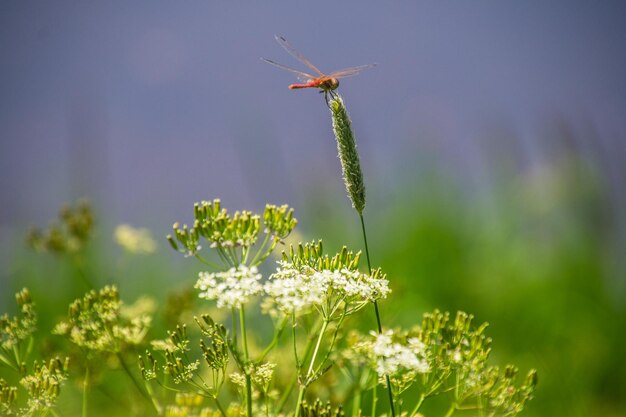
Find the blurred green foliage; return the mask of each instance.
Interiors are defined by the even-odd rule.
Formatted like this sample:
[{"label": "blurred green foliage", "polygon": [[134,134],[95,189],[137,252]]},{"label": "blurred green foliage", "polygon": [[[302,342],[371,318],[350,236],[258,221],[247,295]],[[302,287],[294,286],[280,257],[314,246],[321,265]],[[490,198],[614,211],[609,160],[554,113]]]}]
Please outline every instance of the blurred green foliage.
[{"label": "blurred green foliage", "polygon": [[[494,340],[494,362],[516,363],[521,369],[538,368],[539,384],[535,398],[522,413],[526,416],[623,416],[626,409],[626,314],[624,294],[619,292],[625,264],[617,255],[614,230],[607,209],[608,192],[603,175],[582,157],[564,152],[560,157],[516,175],[506,175],[488,191],[470,191],[439,175],[408,179],[389,190],[389,184],[371,182],[368,189],[370,197],[387,192],[385,199],[371,199],[364,214],[368,224],[373,264],[386,271],[393,290],[393,302],[380,303],[384,319],[387,324],[410,326],[419,321],[423,313],[434,309],[471,312],[480,321],[490,322],[489,334]],[[96,224],[96,238],[82,250],[79,262],[76,257],[20,251],[14,259],[14,275],[2,294],[5,303],[22,287],[30,286],[40,317],[36,337],[47,335],[66,314],[66,306],[87,291],[84,275],[99,285],[116,283],[129,305],[143,293],[155,298],[159,306],[151,338],[162,337],[173,322],[189,320],[188,311],[203,305],[188,293],[201,265],[183,262],[172,257],[163,238],[156,254],[138,256],[110,251],[113,231],[101,224]],[[357,219],[338,189],[329,197],[327,188],[321,195],[314,195],[299,216],[311,228],[299,231],[308,238],[323,238],[330,247],[350,243],[355,249],[361,246]],[[119,414],[132,405],[133,391],[123,373],[99,375],[102,390],[92,393],[93,415]],[[71,415],[79,413],[81,387],[77,384],[63,390],[58,404]],[[38,348],[37,360],[57,350],[61,340],[57,335]],[[372,323],[363,323],[362,328],[369,329]]]},{"label": "blurred green foliage", "polygon": [[[439,172],[399,184],[389,193],[389,184],[375,183],[368,189],[369,195],[386,192],[386,199],[373,202],[364,213],[368,223],[373,263],[386,271],[391,282],[393,303],[382,303],[382,314],[387,323],[411,325],[426,311],[436,308],[449,311],[461,310],[473,313],[479,321],[489,321],[489,334],[495,342],[493,356],[496,360],[516,363],[521,369],[537,368],[539,381],[535,396],[521,415],[528,416],[622,416],[626,411],[626,298],[622,287],[626,262],[619,254],[616,220],[608,211],[610,197],[602,173],[576,152],[563,152],[556,158],[520,173],[501,175],[490,191],[469,191]],[[329,210],[317,209],[309,214],[321,213],[312,229],[322,233],[327,242],[344,242],[339,231],[352,221],[352,241],[359,246],[357,219],[347,210],[331,215]]]}]

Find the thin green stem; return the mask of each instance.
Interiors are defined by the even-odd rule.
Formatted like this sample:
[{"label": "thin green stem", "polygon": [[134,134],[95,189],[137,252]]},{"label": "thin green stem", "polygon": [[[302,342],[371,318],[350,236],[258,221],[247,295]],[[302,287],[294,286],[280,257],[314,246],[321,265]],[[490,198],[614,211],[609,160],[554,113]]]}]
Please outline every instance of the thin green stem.
[{"label": "thin green stem", "polygon": [[376,417],[377,401],[377,394],[378,382],[375,383],[372,392],[372,396],[371,415],[372,417]]},{"label": "thin green stem", "polygon": [[151,400],[153,405],[156,410],[158,415],[161,415],[162,411],[162,408],[157,398],[155,397],[154,392],[148,381],[144,381],[144,386]]},{"label": "thin green stem", "polygon": [[240,329],[241,331],[243,349],[244,359],[247,363],[249,359],[249,357],[247,342],[247,337],[245,319],[245,311],[243,305],[239,308]]},{"label": "thin green stem", "polygon": [[329,323],[329,320],[324,320],[318,339],[315,346],[314,350],[306,376],[306,381],[305,386],[308,382],[308,380],[313,374],[314,363],[320,348],[323,337]]},{"label": "thin green stem", "polygon": [[252,388],[251,377],[249,373],[245,373],[246,389],[246,393],[247,401],[246,399],[247,411],[247,417],[252,417]]},{"label": "thin green stem", "polygon": [[364,240],[364,244],[366,253],[366,257],[368,266],[368,271],[371,275],[371,264],[369,252],[368,244],[365,225],[364,220],[363,214],[359,214],[362,228],[362,232]]},{"label": "thin green stem", "polygon": [[18,344],[14,344],[13,347],[13,352],[15,359],[15,361],[19,369],[19,364],[23,363],[22,362],[19,346]]},{"label": "thin green stem", "polygon": [[296,406],[294,417],[299,417],[300,413],[301,404],[304,398],[306,388],[304,385],[300,388],[297,401]]},{"label": "thin green stem", "polygon": [[355,385],[353,396],[352,407],[352,417],[359,417],[360,406],[361,402],[361,390],[360,383]]},{"label": "thin green stem", "polygon": [[223,417],[227,417],[227,413],[218,399],[216,395],[215,397],[213,397],[215,403],[220,412]]},{"label": "thin green stem", "polygon": [[[205,387],[192,380],[187,383],[196,389],[197,394],[205,398],[212,399],[215,403],[222,417],[228,417],[227,414],[217,396],[218,395],[207,391]],[[187,392],[186,390],[178,389],[170,387],[162,383],[157,380],[157,382],[163,389],[178,393],[183,392]],[[159,415],[161,415],[161,411],[159,411]]]},{"label": "thin green stem", "polygon": [[[295,386],[299,379],[301,365],[298,359],[296,357],[296,361],[298,369],[287,388],[285,390],[275,410],[275,414],[277,415],[281,413]],[[306,358],[309,354],[313,346],[313,341],[316,339],[312,336],[317,333],[318,328],[320,328],[322,321],[319,316],[309,333],[310,335],[307,340],[307,343],[304,350],[303,358]],[[296,323],[295,319],[295,315],[292,315],[293,323],[293,328],[292,332],[293,336],[294,350],[297,354],[296,345],[296,338],[295,327]]]},{"label": "thin green stem", "polygon": [[235,307],[231,307],[231,330],[233,341],[233,343],[236,347],[237,343],[237,331],[236,327],[237,321],[237,315]]},{"label": "thin green stem", "polygon": [[217,248],[218,253],[228,267],[234,267],[238,264],[236,262],[231,255],[231,254],[226,247],[225,249],[223,246],[218,245]]},{"label": "thin green stem", "polygon": [[485,414],[484,411],[483,397],[484,396],[480,395],[478,397],[478,403],[479,417],[484,417]]},{"label": "thin green stem", "polygon": [[78,253],[77,255],[71,256],[71,261],[77,273],[79,278],[85,286],[89,289],[95,288],[94,283],[90,280],[85,271],[83,262],[81,257]]},{"label": "thin green stem", "polygon": [[231,259],[235,260],[234,261],[234,266],[240,265],[241,263],[240,259],[239,259],[237,250],[233,247],[229,247],[231,248],[228,248],[228,252],[230,255]]},{"label": "thin green stem", "polygon": [[223,262],[224,266],[229,267],[230,265],[229,261],[225,254],[223,249],[221,246],[217,246],[217,250],[216,251],[222,262]]},{"label": "thin green stem", "polygon": [[297,324],[295,318],[295,314],[292,314],[292,344],[295,361],[298,375],[299,375],[302,365],[299,359],[297,349],[297,345],[296,326]]},{"label": "thin green stem", "polygon": [[[141,385],[132,373],[130,369],[125,362],[121,354],[118,351],[117,356],[122,367],[137,389],[140,393],[148,402],[154,406],[152,399],[141,386]],[[154,408],[158,411],[156,407]]]},{"label": "thin green stem", "polygon": [[[269,239],[270,234],[266,234],[264,239],[262,243],[257,252],[250,263],[250,265],[254,265],[252,266],[258,265],[257,261],[258,261]],[[246,258],[247,260],[247,255]]]},{"label": "thin green stem", "polygon": [[457,405],[455,402],[453,402],[448,410],[444,416],[444,417],[448,417],[452,416],[456,409]]},{"label": "thin green stem", "polygon": [[246,264],[250,251],[250,247],[248,246],[242,246],[241,249],[241,264]]},{"label": "thin green stem", "polygon": [[240,326],[241,330],[242,340],[244,359],[244,372],[246,383],[246,395],[247,417],[252,417],[252,388],[251,379],[248,367],[249,363],[249,354],[248,350],[246,329],[245,320],[245,312],[243,304],[239,309],[240,315]]},{"label": "thin green stem", "polygon": [[409,417],[412,417],[416,415],[420,408],[425,398],[425,394],[421,394],[415,406],[412,411],[409,415]]},{"label": "thin green stem", "polygon": [[342,323],[346,316],[345,312],[340,318],[336,325],[329,347],[324,357],[317,368],[315,370],[314,375],[322,371],[324,365],[328,360],[336,342],[338,333]]},{"label": "thin green stem", "polygon": [[276,246],[279,241],[276,237],[273,237],[271,241],[272,242],[269,247],[264,251],[266,252],[262,254],[261,258],[257,261],[256,265],[260,264],[261,263],[270,256],[270,255],[274,250]]},{"label": "thin green stem", "polygon": [[4,354],[0,354],[0,362],[4,363],[7,366],[15,371],[15,372],[20,373],[19,366],[15,365],[9,358],[9,353],[6,349],[1,349],[6,353]]},{"label": "thin green stem", "polygon": [[319,349],[329,322],[328,320],[324,320],[314,349],[306,375],[304,382],[301,386],[296,406],[295,417],[298,417],[300,412],[300,407],[303,400],[305,392],[308,386],[311,382],[312,377],[317,373],[313,371],[316,358],[319,352]]},{"label": "thin green stem", "polygon": [[276,329],[272,340],[269,345],[265,348],[260,357],[257,361],[257,363],[263,362],[266,357],[277,344],[283,332],[287,322],[288,318],[289,317],[285,316]]},{"label": "thin green stem", "polygon": [[24,355],[25,358],[29,358],[32,352],[34,344],[34,338],[31,333],[29,338],[28,345],[27,343],[26,351]]},{"label": "thin green stem", "polygon": [[282,410],[284,407],[296,384],[298,379],[297,374],[290,382],[279,401],[279,402],[275,410],[275,414],[279,414]]},{"label": "thin green stem", "polygon": [[88,397],[87,392],[88,394],[89,380],[89,366],[87,362],[86,366],[85,375],[83,383],[83,388],[82,409],[82,417],[87,417],[88,401]]},{"label": "thin green stem", "polygon": [[201,262],[216,269],[220,269],[222,268],[218,265],[212,262],[207,260],[203,257],[196,253],[194,256],[197,259]]},{"label": "thin green stem", "polygon": [[[366,230],[365,225],[363,214],[359,213],[360,220],[362,228],[362,232],[363,236],[367,262],[368,266],[368,271],[370,275],[372,270],[367,238]],[[391,413],[391,417],[395,417],[395,411],[393,394],[390,380],[389,375],[385,375]],[[382,335],[382,327],[379,309],[376,299],[373,302],[376,317],[378,333]]]},{"label": "thin green stem", "polygon": [[459,387],[459,373],[457,369],[454,374],[455,376],[454,375],[455,382],[454,387],[450,387],[449,390],[449,391],[453,391],[454,399],[455,402],[458,401],[459,395],[459,391],[458,393]]}]

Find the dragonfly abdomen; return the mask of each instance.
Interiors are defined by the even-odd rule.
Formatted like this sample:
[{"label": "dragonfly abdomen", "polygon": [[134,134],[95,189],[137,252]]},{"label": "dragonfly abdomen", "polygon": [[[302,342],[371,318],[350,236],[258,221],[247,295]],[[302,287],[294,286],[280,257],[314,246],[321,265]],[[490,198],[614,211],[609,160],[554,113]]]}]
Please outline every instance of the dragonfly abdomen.
[{"label": "dragonfly abdomen", "polygon": [[315,88],[319,88],[326,91],[330,90],[334,90],[339,86],[339,81],[335,78],[322,79],[322,80],[318,79],[312,80],[306,83],[298,84],[292,84],[287,87],[290,89]]},{"label": "dragonfly abdomen", "polygon": [[317,81],[311,81],[307,83],[297,84],[292,84],[287,87],[290,89],[299,89],[306,88],[319,87],[320,85],[321,84]]}]

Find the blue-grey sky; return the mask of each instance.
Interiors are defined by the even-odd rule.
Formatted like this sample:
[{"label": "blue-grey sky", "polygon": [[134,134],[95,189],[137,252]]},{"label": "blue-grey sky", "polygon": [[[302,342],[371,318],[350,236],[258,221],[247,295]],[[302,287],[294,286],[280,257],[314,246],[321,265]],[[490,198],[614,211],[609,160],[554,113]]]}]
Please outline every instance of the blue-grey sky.
[{"label": "blue-grey sky", "polygon": [[[305,70],[274,42],[273,34],[284,35],[324,71],[375,62],[378,66],[342,83],[341,89],[352,115],[366,171],[370,178],[411,177],[410,167],[420,162],[421,151],[436,149],[450,165],[479,179],[486,176],[479,138],[503,125],[520,142],[516,145],[530,160],[542,146],[542,130],[551,118],[560,118],[580,130],[584,148],[598,149],[614,185],[625,179],[626,101],[626,6],[620,1],[534,1],[250,2],[202,1],[168,2],[142,1],[21,1],[2,1],[0,11],[0,233],[10,233],[32,221],[40,223],[53,216],[61,203],[84,194],[97,202],[111,222],[130,222],[138,226],[170,223],[188,212],[194,201],[221,196],[232,208],[258,208],[267,202],[300,204],[314,179],[336,180],[339,171],[324,98],[312,91],[289,91],[286,86],[295,80],[290,74],[265,64],[258,58],[265,57]],[[583,134],[590,129],[595,133],[591,140]]]}]

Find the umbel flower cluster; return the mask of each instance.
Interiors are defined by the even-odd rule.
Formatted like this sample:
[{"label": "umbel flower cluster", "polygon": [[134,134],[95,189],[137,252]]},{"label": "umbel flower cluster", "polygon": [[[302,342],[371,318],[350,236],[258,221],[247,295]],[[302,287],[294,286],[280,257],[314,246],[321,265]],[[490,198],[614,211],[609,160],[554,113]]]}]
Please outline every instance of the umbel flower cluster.
[{"label": "umbel flower cluster", "polygon": [[69,306],[69,318],[61,322],[54,328],[54,333],[68,337],[70,341],[79,347],[91,352],[98,352],[119,353],[127,346],[140,344],[148,331],[151,321],[151,316],[144,314],[139,314],[128,318],[124,313],[117,288],[113,286],[107,286],[98,291],[92,290],[81,299],[76,300]]},{"label": "umbel flower cluster", "polygon": [[[354,252],[344,247],[335,254],[326,254],[322,241],[291,245],[280,255],[273,272],[264,277],[258,268],[277,244],[288,235],[297,222],[287,207],[268,206],[264,217],[243,211],[230,216],[218,200],[196,204],[194,212],[196,219],[192,228],[175,226],[175,237],[168,237],[175,249],[216,269],[200,272],[195,287],[199,298],[210,303],[218,316],[231,317],[222,324],[205,314],[195,320],[195,331],[179,324],[164,340],[153,341],[152,348],[140,357],[140,369],[147,386],[158,386],[178,393],[173,404],[157,406],[167,415],[343,416],[345,403],[323,404],[316,396],[324,392],[322,379],[344,377],[346,381],[336,387],[332,398],[352,398],[348,405],[353,415],[367,415],[363,398],[376,398],[378,390],[389,388],[396,407],[402,407],[407,416],[420,416],[423,404],[433,397],[451,396],[450,408],[445,410],[446,415],[469,408],[483,411],[488,415],[515,415],[531,397],[536,381],[534,370],[520,386],[516,381],[517,369],[509,366],[502,369],[488,365],[491,340],[484,336],[485,325],[472,327],[472,316],[459,312],[451,322],[449,315],[437,312],[425,315],[421,325],[409,330],[384,330],[363,335],[351,332],[345,337],[349,317],[358,313],[366,306],[386,298],[392,293],[386,276],[379,267],[364,272],[360,266],[361,252]],[[248,317],[251,309],[256,309],[266,316],[274,329],[271,341],[250,329],[265,325],[258,315]],[[231,391],[238,392],[240,401],[232,401]],[[257,240],[262,230],[266,237],[261,243]],[[193,395],[210,399],[208,404]]]},{"label": "umbel flower cluster", "polygon": [[74,253],[80,251],[85,245],[91,236],[94,224],[94,218],[91,206],[85,199],[77,203],[75,207],[69,206],[65,206],[60,210],[58,220],[50,225],[47,229],[31,228],[27,237],[27,241],[35,250],[60,254],[65,253]]},{"label": "umbel flower cluster", "polygon": [[419,408],[426,399],[453,391],[451,410],[471,409],[480,410],[488,415],[513,415],[522,411],[526,402],[531,399],[536,383],[536,372],[531,370],[522,384],[516,386],[517,369],[509,364],[503,369],[487,364],[491,348],[491,340],[483,334],[488,324],[472,327],[473,316],[459,311],[452,321],[448,313],[435,312],[424,315],[421,325],[408,330],[388,330],[382,334],[373,333],[367,336],[353,334],[349,339],[350,348],[345,351],[343,356],[353,371],[367,365],[376,371],[380,383],[384,383],[383,375],[389,375],[395,394],[399,396],[414,385],[420,395],[415,407]]},{"label": "umbel flower cluster", "polygon": [[68,376],[69,366],[69,358],[62,360],[58,357],[42,362],[35,360],[31,365],[29,361],[33,346],[33,337],[37,324],[37,316],[34,303],[31,298],[29,290],[25,288],[16,294],[16,299],[20,312],[20,316],[10,317],[6,314],[0,315],[0,370],[9,369],[13,374],[13,378],[19,381],[18,387],[0,377],[0,416],[26,416],[45,415],[54,405],[61,391],[61,387]]},{"label": "umbel flower cluster", "polygon": [[244,265],[230,268],[228,271],[211,273],[207,272],[201,272],[195,287],[200,290],[199,297],[208,300],[217,300],[217,308],[239,308],[251,300],[252,297],[261,293],[263,288],[260,283],[261,277],[256,267],[248,267]]},{"label": "umbel flower cluster", "polygon": [[359,310],[369,303],[388,296],[390,292],[387,279],[379,268],[368,274],[358,271],[360,254],[351,252],[345,247],[337,254],[332,257],[323,253],[322,241],[298,245],[297,249],[291,247],[289,253],[283,253],[282,258],[278,263],[278,267],[263,288],[268,296],[264,303],[264,309],[274,316],[279,312],[288,315],[297,315],[308,311],[312,308],[316,309],[323,318],[329,320],[338,314],[349,315]]}]

